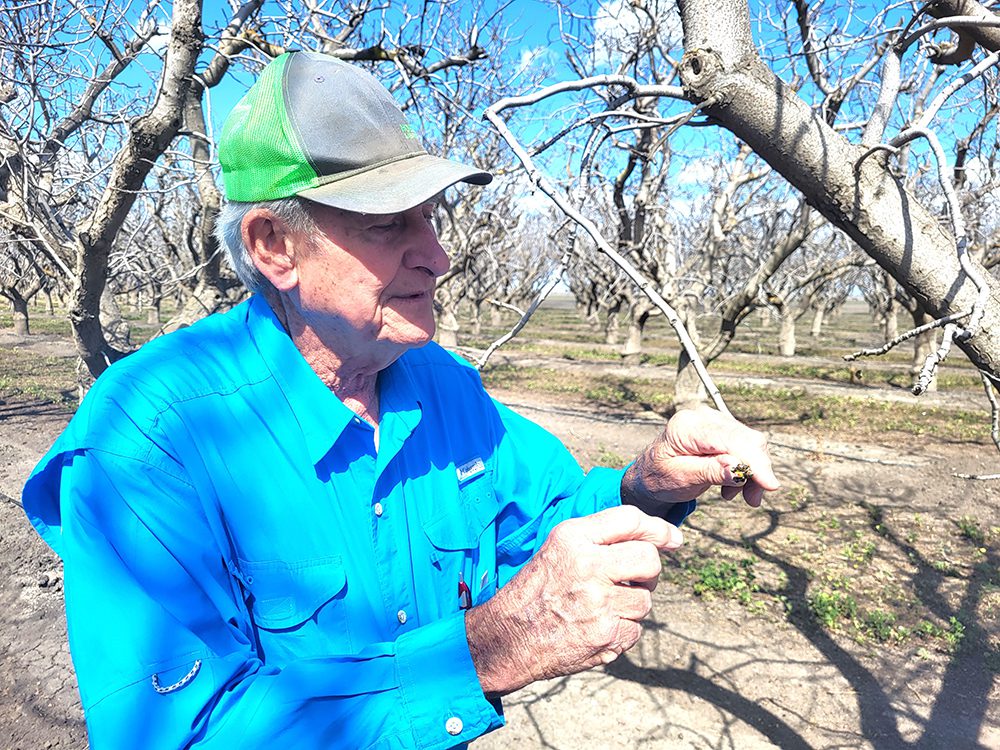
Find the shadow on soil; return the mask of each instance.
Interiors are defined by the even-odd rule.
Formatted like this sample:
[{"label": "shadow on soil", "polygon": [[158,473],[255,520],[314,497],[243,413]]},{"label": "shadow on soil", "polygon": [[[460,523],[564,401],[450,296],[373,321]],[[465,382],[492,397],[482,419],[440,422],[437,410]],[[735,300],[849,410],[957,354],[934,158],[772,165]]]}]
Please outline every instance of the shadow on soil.
[{"label": "shadow on soil", "polygon": [[[806,607],[796,607],[787,620],[850,684],[857,695],[861,736],[877,750],[936,750],[941,748],[988,749],[976,740],[988,717],[989,695],[994,683],[997,658],[989,634],[974,615],[1000,559],[990,551],[969,578],[959,605],[950,604],[942,590],[948,576],[934,567],[919,550],[899,536],[884,519],[883,506],[864,500],[855,503],[867,512],[871,529],[913,563],[912,587],[924,608],[946,622],[955,616],[966,626],[961,645],[945,667],[936,695],[921,706],[901,704],[899,691],[890,692],[876,674],[831,637]],[[783,750],[816,750],[805,737],[775,713],[698,673],[698,665],[693,658],[687,669],[641,667],[625,655],[607,667],[608,674],[649,687],[683,691],[720,708],[753,728]],[[812,572],[761,549],[761,541],[778,531],[782,516],[790,513],[764,509],[769,521],[764,530],[735,539],[694,526],[717,545],[740,549],[778,567],[785,575],[785,585],[761,591],[790,602],[806,602]],[[844,484],[838,489],[847,497],[865,497],[871,490],[860,483]],[[920,726],[918,738],[908,740],[901,732],[897,721],[903,718]]]}]

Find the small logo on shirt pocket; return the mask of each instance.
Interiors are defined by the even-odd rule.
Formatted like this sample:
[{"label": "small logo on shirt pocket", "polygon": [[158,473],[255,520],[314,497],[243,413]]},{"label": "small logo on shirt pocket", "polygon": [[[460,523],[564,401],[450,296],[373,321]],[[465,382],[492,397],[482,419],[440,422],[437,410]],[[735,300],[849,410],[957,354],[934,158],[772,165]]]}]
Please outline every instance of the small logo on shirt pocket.
[{"label": "small logo on shirt pocket", "polygon": [[456,468],[456,474],[459,483],[463,483],[483,473],[487,469],[481,457],[477,457]]}]

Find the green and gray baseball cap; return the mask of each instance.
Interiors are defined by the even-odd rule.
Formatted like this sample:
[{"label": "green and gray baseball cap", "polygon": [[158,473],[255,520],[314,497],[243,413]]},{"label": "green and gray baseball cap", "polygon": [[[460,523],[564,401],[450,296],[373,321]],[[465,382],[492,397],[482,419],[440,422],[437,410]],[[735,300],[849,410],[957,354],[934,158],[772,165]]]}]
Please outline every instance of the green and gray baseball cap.
[{"label": "green and gray baseball cap", "polygon": [[270,63],[225,121],[218,147],[226,198],[231,201],[254,202],[280,199],[296,195],[330,206],[363,213],[396,213],[419,205],[459,181],[485,186],[493,179],[490,173],[427,153],[391,94],[366,70],[324,54],[301,51],[283,54]]}]

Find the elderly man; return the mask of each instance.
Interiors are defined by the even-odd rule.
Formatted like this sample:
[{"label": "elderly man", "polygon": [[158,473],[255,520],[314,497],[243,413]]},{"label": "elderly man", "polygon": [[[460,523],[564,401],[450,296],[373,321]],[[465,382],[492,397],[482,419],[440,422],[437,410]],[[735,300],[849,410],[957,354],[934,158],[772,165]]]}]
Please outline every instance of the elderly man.
[{"label": "elderly man", "polygon": [[[677,525],[711,484],[756,506],[776,484],[760,435],[711,410],[680,414],[626,472],[597,468],[585,475],[558,440],[487,396],[474,369],[432,344],[434,285],[449,263],[433,229],[434,196],[458,181],[486,184],[490,175],[425,153],[386,89],[364,71],[326,56],[300,52],[275,59],[226,121],[219,148],[227,199],[219,230],[239,274],[254,293],[247,303],[147,345],[103,374],[25,487],[24,508],[40,533],[63,558],[70,644],[93,748],[438,748],[462,745],[503,723],[500,697],[535,680],[574,673],[612,660],[637,641],[660,570],[659,551],[680,545]],[[754,471],[749,482],[732,471],[741,460]]]}]

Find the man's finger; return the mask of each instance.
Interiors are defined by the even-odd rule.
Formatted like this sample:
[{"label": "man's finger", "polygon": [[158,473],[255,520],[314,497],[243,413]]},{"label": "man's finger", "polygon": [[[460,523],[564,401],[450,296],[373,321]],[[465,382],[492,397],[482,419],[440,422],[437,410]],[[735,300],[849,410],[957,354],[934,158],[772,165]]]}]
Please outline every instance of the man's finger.
[{"label": "man's finger", "polygon": [[650,591],[643,587],[619,585],[615,590],[613,606],[615,613],[621,618],[638,622],[647,617],[652,608],[652,599]]},{"label": "man's finger", "polygon": [[740,494],[742,488],[738,486],[721,486],[721,495],[723,499],[727,500],[731,500]]},{"label": "man's finger", "polygon": [[642,582],[658,578],[662,566],[659,551],[652,543],[641,541],[626,541],[602,547],[602,570],[613,583],[629,582]]},{"label": "man's finger", "polygon": [[649,542],[659,549],[673,549],[681,546],[682,538],[679,531],[665,520],[650,516],[631,506],[618,506],[572,520],[577,530],[594,543],[604,545],[633,540]]},{"label": "man's finger", "polygon": [[764,490],[760,485],[755,482],[751,482],[747,486],[743,488],[743,494],[745,502],[751,507],[755,508],[761,506]]}]

